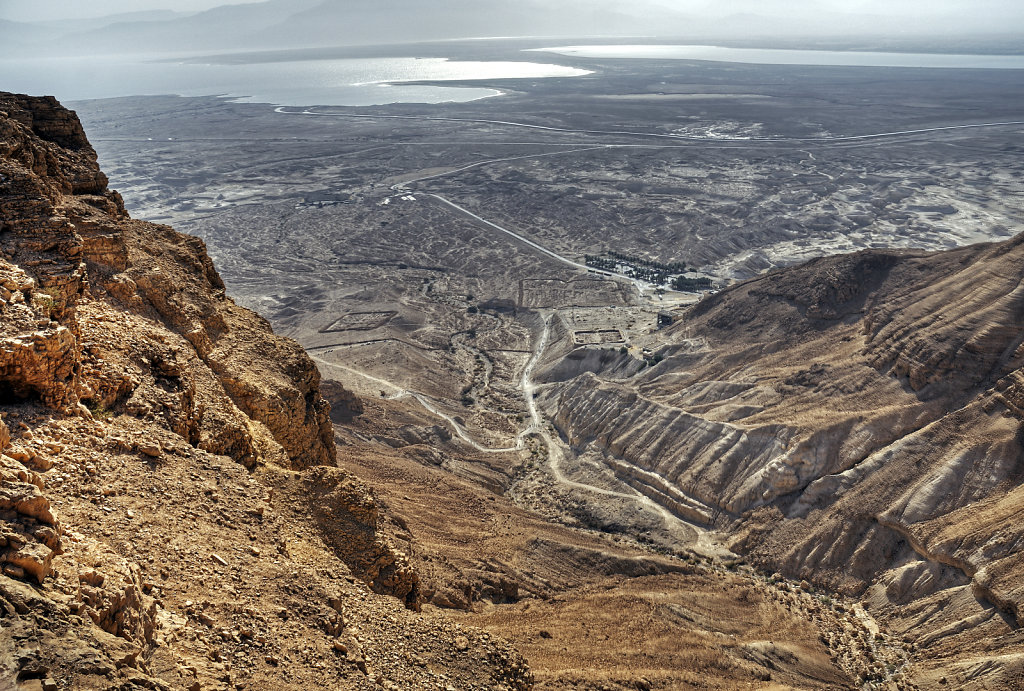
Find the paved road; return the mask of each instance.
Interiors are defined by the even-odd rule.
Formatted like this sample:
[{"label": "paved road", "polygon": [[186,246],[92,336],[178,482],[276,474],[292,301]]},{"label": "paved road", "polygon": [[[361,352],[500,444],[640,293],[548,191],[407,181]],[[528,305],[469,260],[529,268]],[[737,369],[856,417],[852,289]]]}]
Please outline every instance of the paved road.
[{"label": "paved road", "polygon": [[624,130],[596,130],[563,128],[511,121],[470,118],[451,118],[428,116],[360,114],[331,112],[324,113],[306,109],[299,111],[290,110],[286,107],[277,107],[274,112],[285,114],[295,114],[311,116],[381,119],[395,119],[496,125],[571,134],[642,137],[649,137],[689,142],[778,143],[792,143],[796,144],[842,142],[876,139],[958,130],[1024,125],[1024,121],[1010,121],[968,124],[872,133],[857,135],[776,138],[768,137],[710,137]]},{"label": "paved road", "polygon": [[[599,274],[615,279],[626,280],[632,283],[640,294],[653,286],[649,283],[604,270],[593,268],[565,257],[527,238],[516,232],[503,227],[480,216],[438,194],[428,193],[427,196],[434,198],[451,208],[491,228],[506,234],[528,246],[556,260],[574,268]],[[404,181],[392,185],[390,189],[398,194],[413,192],[407,186],[415,183],[456,174],[466,170],[490,164],[510,161],[548,157],[609,148],[605,145],[597,146],[493,159],[488,159],[457,168]]]},{"label": "paved road", "polygon": [[581,152],[606,149],[606,145],[595,146],[548,152],[522,155],[478,161],[461,167],[437,173],[411,179],[392,185],[391,189],[397,192],[402,191],[407,185],[422,181],[448,176],[474,168],[495,163],[564,155]]},{"label": "paved road", "polygon": [[[574,268],[606,276],[614,279],[630,281],[642,296],[644,291],[655,287],[650,283],[605,270],[594,268],[565,257],[513,231],[488,220],[440,195],[428,192],[427,196],[438,200],[449,207],[466,216],[493,229],[508,235],[526,245],[558,261]],[[398,194],[414,194],[414,190],[409,190],[407,186],[418,182],[452,175],[472,168],[501,162],[563,155],[585,151],[605,149],[610,147],[600,146],[525,155],[479,161],[469,165],[393,184],[390,189]]]},{"label": "paved road", "polygon": [[492,222],[439,195],[430,193],[427,196],[437,199],[444,204],[469,217],[487,226],[510,236],[522,243],[558,261],[577,269],[595,273],[622,280],[628,280],[632,283],[641,291],[651,285],[608,271],[593,268],[565,257],[513,231]]}]

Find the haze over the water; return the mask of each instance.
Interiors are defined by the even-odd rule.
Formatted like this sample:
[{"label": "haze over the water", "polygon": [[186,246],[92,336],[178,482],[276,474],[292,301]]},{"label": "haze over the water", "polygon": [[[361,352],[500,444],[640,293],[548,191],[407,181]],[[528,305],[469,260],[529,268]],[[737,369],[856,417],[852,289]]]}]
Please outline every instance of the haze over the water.
[{"label": "haze over the water", "polygon": [[[558,0],[433,0],[266,0],[260,3],[231,0],[0,0],[0,88],[57,95],[73,100],[147,94],[224,95],[286,105],[327,104],[356,105],[477,99],[502,93],[494,88],[473,88],[441,82],[559,77],[587,74],[586,65],[569,64],[552,54],[516,52],[521,48],[609,43],[666,43],[728,46],[717,51],[756,48],[860,51],[856,59],[828,64],[861,64],[871,50],[883,55],[881,65],[913,64],[883,53],[1014,53],[997,66],[952,56],[952,65],[937,64],[927,56],[918,59],[921,66],[1016,67],[1024,52],[1024,4],[1014,0],[807,0]],[[448,41],[497,37],[531,37],[504,48],[499,59],[493,43],[470,47]],[[782,62],[822,64],[798,55]]]},{"label": "haze over the water", "polygon": [[[959,31],[976,29],[987,26],[994,31],[1009,33],[1020,29],[1019,23],[1024,15],[1017,0],[721,0],[715,3],[704,0],[632,0],[628,3],[593,0],[570,3],[549,0],[535,4],[540,10],[572,5],[577,11],[611,13],[629,8],[640,13],[674,12],[713,17],[747,14],[809,22],[824,21],[829,15],[840,14],[856,17],[891,17],[916,18],[935,27],[945,24],[948,29]],[[95,0],[87,3],[76,0],[0,0],[0,19],[25,22],[101,17],[111,15],[162,10],[180,13],[194,13],[222,6],[272,3],[254,3],[250,0]],[[454,3],[437,0],[423,4],[441,18],[458,9]],[[308,2],[293,2],[292,6],[335,5],[342,7],[359,3],[344,0]],[[508,3],[496,0],[480,0],[477,5],[492,13],[506,8]],[[381,3],[382,12],[388,12],[388,3]],[[614,32],[615,26],[608,26],[609,32]]]},{"label": "haze over the water", "polygon": [[52,54],[281,49],[300,47],[404,43],[435,40],[504,36],[569,37],[686,37],[690,39],[806,39],[850,37],[921,38],[1000,36],[1014,42],[1024,35],[1024,4],[1016,0],[709,0],[633,0],[627,3],[608,0],[499,0],[270,0],[246,3],[241,0],[79,0],[0,0],[0,54],[23,55],[45,51]]}]

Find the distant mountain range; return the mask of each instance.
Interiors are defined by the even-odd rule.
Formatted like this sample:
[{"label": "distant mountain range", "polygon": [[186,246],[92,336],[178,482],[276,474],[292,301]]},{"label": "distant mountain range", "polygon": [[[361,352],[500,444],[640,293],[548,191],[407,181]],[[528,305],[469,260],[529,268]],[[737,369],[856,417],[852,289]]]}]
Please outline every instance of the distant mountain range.
[{"label": "distant mountain range", "polygon": [[[269,49],[398,43],[450,39],[505,36],[570,37],[602,36],[685,37],[691,40],[869,35],[912,36],[949,34],[954,31],[986,33],[985,23],[993,24],[990,12],[896,16],[889,14],[847,14],[825,11],[806,13],[775,11],[767,5],[744,3],[687,13],[665,6],[624,5],[607,1],[587,2],[576,0],[554,4],[531,0],[514,3],[496,3],[465,0],[442,0],[428,4],[409,0],[269,0],[241,5],[228,5],[197,13],[163,11],[122,14],[98,19],[28,23],[0,21],[0,55],[14,56],[138,53]],[[1007,27],[1024,24],[1024,9],[1010,9],[1015,21],[999,23],[998,30],[1013,32]]]}]

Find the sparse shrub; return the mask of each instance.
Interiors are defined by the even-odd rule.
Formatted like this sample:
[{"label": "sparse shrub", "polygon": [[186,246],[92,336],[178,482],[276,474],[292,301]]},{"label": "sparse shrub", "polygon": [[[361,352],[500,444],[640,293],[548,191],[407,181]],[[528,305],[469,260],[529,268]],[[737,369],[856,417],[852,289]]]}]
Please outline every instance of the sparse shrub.
[{"label": "sparse shrub", "polygon": [[61,294],[59,289],[55,287],[46,287],[32,293],[30,299],[35,306],[46,313],[48,317],[53,318],[56,311],[57,303],[57,299]]},{"label": "sparse shrub", "polygon": [[93,416],[94,419],[101,420],[108,420],[114,417],[115,413],[100,402],[93,399],[85,399],[82,402]]}]

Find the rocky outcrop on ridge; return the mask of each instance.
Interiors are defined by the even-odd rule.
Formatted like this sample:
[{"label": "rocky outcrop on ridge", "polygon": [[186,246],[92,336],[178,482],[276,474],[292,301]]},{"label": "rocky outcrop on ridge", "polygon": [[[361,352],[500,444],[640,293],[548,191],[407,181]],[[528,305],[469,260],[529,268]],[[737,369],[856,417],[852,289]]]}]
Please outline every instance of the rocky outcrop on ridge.
[{"label": "rocky outcrop on ridge", "polygon": [[335,452],[329,406],[319,393],[319,373],[297,343],[274,335],[265,320],[231,302],[201,240],[128,217],[118,194],[110,190],[76,116],[52,99],[0,93],[0,485],[0,688],[36,689],[419,688],[529,688],[530,672],[515,650],[484,633],[411,611],[419,606],[416,574],[382,532],[373,498],[359,482],[334,466]]}]

